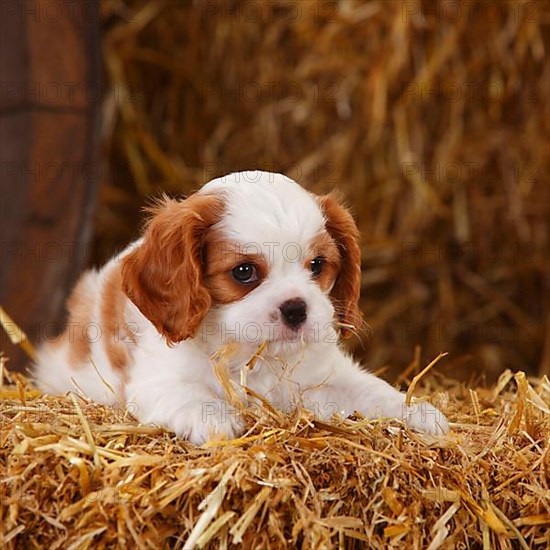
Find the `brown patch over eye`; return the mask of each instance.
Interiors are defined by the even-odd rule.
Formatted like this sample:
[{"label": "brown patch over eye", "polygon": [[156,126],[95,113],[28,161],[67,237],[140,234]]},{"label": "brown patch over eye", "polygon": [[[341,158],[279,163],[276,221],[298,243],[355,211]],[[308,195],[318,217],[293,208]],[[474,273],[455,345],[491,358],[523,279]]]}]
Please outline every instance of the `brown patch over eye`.
[{"label": "brown patch over eye", "polygon": [[[249,247],[212,235],[207,239],[204,250],[205,284],[214,302],[218,304],[227,304],[241,299],[260,285],[263,279],[267,276],[268,270],[267,262],[258,247]],[[250,281],[245,277],[240,278],[245,282],[240,282],[234,275],[239,272],[251,272],[252,265],[255,275]],[[239,266],[246,266],[239,271]]]},{"label": "brown patch over eye", "polygon": [[329,292],[337,277],[341,265],[341,261],[337,246],[333,238],[327,232],[323,232],[316,237],[312,243],[304,265],[305,269],[312,272],[312,277],[319,285],[324,292]]}]

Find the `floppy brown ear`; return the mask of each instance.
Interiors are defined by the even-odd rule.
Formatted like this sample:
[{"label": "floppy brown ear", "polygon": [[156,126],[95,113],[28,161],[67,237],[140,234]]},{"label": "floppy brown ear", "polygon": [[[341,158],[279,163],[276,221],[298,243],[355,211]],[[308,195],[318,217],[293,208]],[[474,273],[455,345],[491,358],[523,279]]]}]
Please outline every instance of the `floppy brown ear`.
[{"label": "floppy brown ear", "polygon": [[165,198],[150,210],[152,216],[145,228],[142,241],[137,248],[122,260],[122,287],[127,296],[166,339],[170,345],[194,336],[200,324],[211,305],[211,296],[203,284],[201,249],[205,231],[221,218],[223,203],[219,196],[196,194],[182,201]]},{"label": "floppy brown ear", "polygon": [[[330,294],[335,306],[339,321],[342,325],[349,325],[358,329],[362,322],[362,314],[358,306],[361,286],[361,254],[359,244],[359,232],[351,214],[342,204],[339,197],[335,192],[319,197],[319,203],[326,219],[325,226],[332,238],[336,241],[342,262],[340,271]],[[349,336],[352,332],[344,326],[340,330],[343,337]]]}]

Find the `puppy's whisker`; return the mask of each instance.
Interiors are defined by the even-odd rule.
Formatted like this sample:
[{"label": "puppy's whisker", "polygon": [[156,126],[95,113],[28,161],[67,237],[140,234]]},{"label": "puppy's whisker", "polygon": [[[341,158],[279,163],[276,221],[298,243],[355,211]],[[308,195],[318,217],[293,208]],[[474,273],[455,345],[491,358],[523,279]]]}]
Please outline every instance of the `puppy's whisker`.
[{"label": "puppy's whisker", "polygon": [[339,327],[351,331],[356,330],[356,336],[360,337],[362,335],[368,337],[372,336],[373,330],[372,328],[364,318],[360,319],[360,326],[340,322],[339,319],[340,317],[344,317],[346,312],[343,308],[336,305],[334,308],[336,319],[335,324]]},{"label": "puppy's whisker", "polygon": [[345,324],[337,324],[337,326],[341,328],[345,328],[348,332],[355,336],[360,340],[361,340],[360,336],[358,332],[353,325]]}]

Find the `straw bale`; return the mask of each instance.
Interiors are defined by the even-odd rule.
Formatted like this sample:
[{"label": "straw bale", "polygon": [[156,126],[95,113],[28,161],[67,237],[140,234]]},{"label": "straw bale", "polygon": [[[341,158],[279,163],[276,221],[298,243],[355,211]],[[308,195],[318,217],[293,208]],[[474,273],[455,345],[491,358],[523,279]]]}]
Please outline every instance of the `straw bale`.
[{"label": "straw bale", "polygon": [[550,229],[549,141],[550,127],[549,1],[355,1],[268,0],[138,1],[103,0],[102,5],[103,45],[107,84],[103,122],[108,167],[98,222],[96,260],[104,259],[136,234],[140,208],[152,193],[189,193],[212,177],[236,170],[259,168],[282,171],[317,193],[337,187],[345,192],[355,212],[363,237],[363,308],[373,331],[355,343],[355,351],[377,368],[393,364],[393,375],[409,362],[414,345],[422,345],[425,360],[445,349],[450,354],[445,366],[453,375],[484,372],[493,379],[505,369],[550,373],[550,305],[548,252]]},{"label": "straw bale", "polygon": [[98,547],[251,548],[391,548],[542,548],[549,543],[550,523],[550,381],[506,371],[494,387],[470,389],[432,373],[418,382],[416,394],[427,396],[448,414],[453,429],[449,437],[435,438],[409,431],[396,421],[352,419],[335,419],[333,423],[318,422],[308,410],[286,415],[259,408],[242,410],[249,430],[241,439],[213,442],[199,449],[157,427],[138,424],[132,417],[132,407],[103,407],[74,394],[54,398],[35,391],[21,375],[4,372],[5,382],[0,388],[1,472],[0,540],[3,548],[94,548]]}]

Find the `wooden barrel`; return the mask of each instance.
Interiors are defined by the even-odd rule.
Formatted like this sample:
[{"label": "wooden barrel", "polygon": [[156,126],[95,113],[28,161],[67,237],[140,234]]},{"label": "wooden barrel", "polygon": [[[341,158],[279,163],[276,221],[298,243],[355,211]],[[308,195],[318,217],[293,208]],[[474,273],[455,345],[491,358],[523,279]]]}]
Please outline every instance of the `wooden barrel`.
[{"label": "wooden barrel", "polygon": [[[50,338],[62,323],[66,296],[85,263],[101,173],[98,155],[98,110],[101,92],[100,87],[99,24],[97,2],[8,0],[1,5],[0,32],[1,96],[0,101],[1,169],[0,188],[1,258],[0,281],[0,304],[35,343]],[[1,349],[8,355],[10,367],[22,369],[27,361],[21,351],[12,347],[1,330]]]}]

